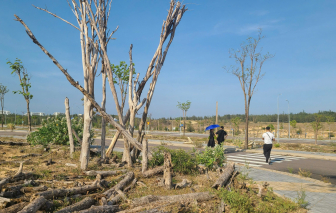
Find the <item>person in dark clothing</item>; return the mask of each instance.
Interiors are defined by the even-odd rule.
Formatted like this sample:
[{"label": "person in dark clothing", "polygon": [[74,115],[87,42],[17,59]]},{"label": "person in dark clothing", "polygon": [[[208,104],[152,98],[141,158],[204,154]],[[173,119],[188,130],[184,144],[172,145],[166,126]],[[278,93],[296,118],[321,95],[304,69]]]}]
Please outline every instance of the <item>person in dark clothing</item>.
[{"label": "person in dark clothing", "polygon": [[214,147],[215,145],[215,141],[214,136],[215,138],[214,130],[212,129],[211,128],[210,132],[208,144],[208,147]]},{"label": "person in dark clothing", "polygon": [[226,131],[224,131],[224,125],[223,127],[222,125],[220,130],[216,132],[218,144],[221,145],[221,143],[225,141],[226,137],[228,136]]}]

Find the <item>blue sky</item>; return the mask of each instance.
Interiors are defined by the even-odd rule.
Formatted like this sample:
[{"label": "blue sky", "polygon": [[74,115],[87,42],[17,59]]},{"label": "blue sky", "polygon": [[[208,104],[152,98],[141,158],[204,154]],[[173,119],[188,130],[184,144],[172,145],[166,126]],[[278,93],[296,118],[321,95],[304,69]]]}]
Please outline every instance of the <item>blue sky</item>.
[{"label": "blue sky", "polygon": [[[263,70],[266,74],[259,84],[251,102],[250,114],[272,114],[277,112],[277,96],[281,93],[279,100],[280,112],[287,112],[287,98],[290,102],[291,112],[329,110],[335,111],[336,72],[336,1],[311,0],[279,1],[244,0],[239,1],[217,0],[210,1],[191,0],[184,1],[189,9],[185,14],[179,26],[158,80],[150,110],[153,117],[171,117],[180,116],[181,112],[176,108],[177,101],[183,102],[189,99],[192,103],[188,115],[202,116],[215,114],[217,100],[219,104],[219,114],[244,114],[243,94],[238,79],[231,74],[225,72],[223,67],[235,64],[229,57],[228,49],[232,48],[237,49],[242,42],[251,36],[255,37],[260,26],[266,38],[259,43],[263,48],[263,53],[270,52],[276,56],[265,62]],[[20,58],[32,76],[32,86],[31,91],[34,96],[31,102],[31,111],[50,113],[57,111],[64,112],[64,97],[70,98],[71,113],[82,113],[81,93],[71,86],[63,75],[47,56],[27,36],[22,25],[14,20],[14,13],[23,19],[44,47],[68,70],[71,75],[83,85],[83,75],[80,51],[79,32],[72,27],[42,11],[33,8],[31,4],[45,8],[75,24],[77,23],[66,1],[44,0],[2,0],[0,10],[0,83],[7,86],[11,91],[20,89],[17,76],[12,76],[6,61]],[[113,0],[112,11],[108,27],[112,29],[119,25],[119,29],[108,47],[109,56],[112,63],[129,62],[128,53],[130,44],[133,44],[133,59],[136,70],[142,78],[158,45],[162,21],[166,18],[169,0],[152,1],[146,0]],[[26,105],[22,96],[11,93],[5,95],[5,109],[19,113],[26,110]],[[107,111],[112,114],[116,113],[114,102],[108,88],[107,93]],[[97,102],[101,103],[101,77],[96,77],[95,94]]]}]

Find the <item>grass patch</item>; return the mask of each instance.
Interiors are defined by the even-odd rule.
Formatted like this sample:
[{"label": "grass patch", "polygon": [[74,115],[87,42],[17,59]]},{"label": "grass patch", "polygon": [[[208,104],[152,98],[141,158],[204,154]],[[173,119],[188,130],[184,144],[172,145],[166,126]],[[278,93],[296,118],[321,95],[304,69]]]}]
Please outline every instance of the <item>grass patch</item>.
[{"label": "grass patch", "polygon": [[291,167],[289,167],[287,168],[289,173],[293,173],[294,169]]},{"label": "grass patch", "polygon": [[300,168],[299,167],[299,171],[298,174],[303,177],[311,177],[311,173],[312,174],[309,170],[304,170]]}]

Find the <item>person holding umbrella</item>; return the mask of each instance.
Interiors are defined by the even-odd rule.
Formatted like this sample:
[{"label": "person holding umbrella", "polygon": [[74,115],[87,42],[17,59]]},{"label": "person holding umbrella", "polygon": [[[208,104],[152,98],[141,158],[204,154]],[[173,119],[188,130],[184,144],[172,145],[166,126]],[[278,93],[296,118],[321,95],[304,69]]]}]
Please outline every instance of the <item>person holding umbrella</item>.
[{"label": "person holding umbrella", "polygon": [[214,124],[216,125],[211,125],[206,128],[205,130],[210,130],[209,140],[208,143],[208,147],[214,147],[215,145],[215,134],[213,129],[217,128],[218,127],[220,126],[218,125]]}]

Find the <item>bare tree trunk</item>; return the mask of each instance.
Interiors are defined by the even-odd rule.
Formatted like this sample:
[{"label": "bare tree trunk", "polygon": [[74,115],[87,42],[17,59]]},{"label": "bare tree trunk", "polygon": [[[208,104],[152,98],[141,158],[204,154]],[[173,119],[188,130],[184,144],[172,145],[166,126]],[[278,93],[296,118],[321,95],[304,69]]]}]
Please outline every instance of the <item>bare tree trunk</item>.
[{"label": "bare tree trunk", "polygon": [[148,140],[146,139],[143,143],[142,158],[142,172],[143,174],[146,170],[147,172],[148,166]]},{"label": "bare tree trunk", "polygon": [[31,121],[30,117],[29,104],[29,99],[26,100],[27,104],[27,109],[28,123],[28,131],[31,132]]},{"label": "bare tree trunk", "polygon": [[[102,122],[101,126],[102,130],[101,139],[101,158],[104,159],[105,159],[106,155],[105,154],[105,143],[106,127],[106,123],[104,117],[102,117]],[[102,102],[101,106],[104,111],[107,109],[105,109],[106,99],[106,72],[105,70],[102,74],[102,88],[103,86],[102,93]],[[102,66],[104,66],[103,64]]]},{"label": "bare tree trunk", "polygon": [[[315,145],[317,145],[317,139],[318,131],[314,131],[315,135]],[[317,128],[317,127],[316,126],[316,128]]]},{"label": "bare tree trunk", "polygon": [[1,120],[2,124],[2,131],[3,129],[3,106],[2,108]]},{"label": "bare tree trunk", "polygon": [[246,106],[245,111],[245,120],[246,118],[245,125],[245,132],[246,130],[245,135],[245,142],[244,149],[248,149],[248,131],[249,119],[248,121],[249,117],[249,106]]},{"label": "bare tree trunk", "polygon": [[70,113],[69,100],[66,96],[65,101],[65,103],[66,115],[68,131],[70,147],[70,157],[73,158],[73,153],[75,150],[73,138],[72,133],[71,120]]},{"label": "bare tree trunk", "polygon": [[85,97],[84,98],[84,120],[83,137],[81,149],[81,156],[80,160],[81,164],[81,168],[82,170],[86,170],[88,166],[89,158],[90,152],[89,154],[90,144],[90,139],[91,121],[92,119],[91,114],[92,116],[91,104],[89,100]]},{"label": "bare tree trunk", "polygon": [[120,135],[120,131],[116,131],[116,132],[113,138],[112,139],[110,144],[106,152],[106,156],[110,156],[115,146],[115,145],[117,142]]}]

